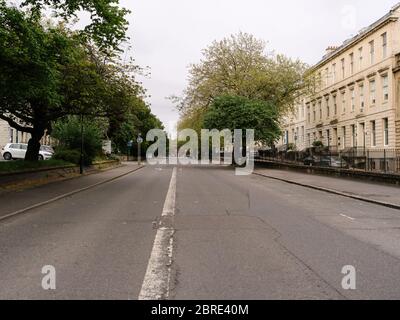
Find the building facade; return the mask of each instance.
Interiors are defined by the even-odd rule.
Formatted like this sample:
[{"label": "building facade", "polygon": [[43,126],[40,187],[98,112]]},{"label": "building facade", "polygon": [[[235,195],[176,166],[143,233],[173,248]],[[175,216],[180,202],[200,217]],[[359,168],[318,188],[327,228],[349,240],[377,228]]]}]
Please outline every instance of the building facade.
[{"label": "building facade", "polygon": [[[6,121],[0,120],[0,149],[9,143],[21,143],[26,144],[28,143],[30,138],[30,134],[16,130],[16,129],[10,127]],[[52,140],[50,136],[46,135],[42,138],[41,144],[46,145],[50,145],[52,144]]]},{"label": "building facade", "polygon": [[29,138],[29,134],[23,132],[17,131],[17,130],[10,127],[7,122],[0,120],[0,149],[4,146],[9,143],[28,143]]},{"label": "building facade", "polygon": [[284,136],[280,142],[281,146],[293,144],[297,146],[297,150],[302,150],[312,146],[315,141],[321,141],[324,145],[339,150],[344,150],[348,148],[361,147],[369,149],[386,148],[400,148],[400,4],[397,4],[389,13],[369,27],[364,29],[355,37],[346,41],[339,47],[329,47],[323,59],[312,68],[318,82],[315,94],[302,100],[295,108],[294,114],[286,119],[284,127]]}]

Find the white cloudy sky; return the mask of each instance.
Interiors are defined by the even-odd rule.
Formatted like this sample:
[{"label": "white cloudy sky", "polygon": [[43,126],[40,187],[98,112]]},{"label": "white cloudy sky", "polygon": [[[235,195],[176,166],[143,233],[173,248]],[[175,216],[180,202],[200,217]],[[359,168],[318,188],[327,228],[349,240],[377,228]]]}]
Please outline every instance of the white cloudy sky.
[{"label": "white cloudy sky", "polygon": [[129,33],[132,44],[132,54],[139,65],[151,67],[151,77],[143,81],[151,96],[149,100],[153,111],[164,123],[171,130],[179,117],[170,101],[164,98],[173,94],[179,95],[185,87],[187,76],[188,64],[199,61],[201,57],[201,50],[207,46],[214,40],[242,31],[254,34],[268,43],[268,49],[302,60],[310,64],[317,62],[322,56],[327,46],[340,44],[349,37],[358,33],[360,29],[367,26],[388,12],[392,6],[396,4],[397,0],[279,0],[273,1],[264,0],[121,0],[122,5],[132,10]]}]

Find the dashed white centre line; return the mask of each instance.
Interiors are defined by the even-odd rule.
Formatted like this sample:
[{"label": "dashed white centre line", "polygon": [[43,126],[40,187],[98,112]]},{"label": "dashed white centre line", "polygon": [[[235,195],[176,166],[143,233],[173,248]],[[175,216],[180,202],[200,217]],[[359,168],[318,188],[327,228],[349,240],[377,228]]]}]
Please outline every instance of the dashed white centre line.
[{"label": "dashed white centre line", "polygon": [[[172,226],[163,226],[158,229],[152,251],[148,264],[146,273],[138,299],[141,300],[167,300],[169,297],[171,277],[171,272],[173,257],[174,237],[174,230]],[[173,218],[175,214],[176,200],[177,167],[174,167],[169,187],[162,214],[163,219]]]},{"label": "dashed white centre line", "polygon": [[343,217],[344,217],[353,221],[357,220],[356,219],[346,215],[342,214],[339,215]]}]

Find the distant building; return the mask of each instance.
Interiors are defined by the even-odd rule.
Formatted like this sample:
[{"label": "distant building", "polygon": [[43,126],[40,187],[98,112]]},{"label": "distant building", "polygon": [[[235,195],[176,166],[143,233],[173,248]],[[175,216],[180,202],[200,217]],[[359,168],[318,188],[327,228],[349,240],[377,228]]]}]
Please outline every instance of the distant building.
[{"label": "distant building", "polygon": [[296,106],[294,114],[285,119],[283,128],[284,134],[280,142],[280,148],[294,143],[301,150],[312,146],[313,142],[320,141],[326,146],[343,150],[347,148],[362,147],[370,149],[382,148],[400,148],[400,40],[400,4],[396,4],[389,13],[351,39],[347,40],[339,47],[329,47],[323,59],[312,68],[319,81],[319,86],[314,96],[306,98]]},{"label": "distant building", "polygon": [[[30,134],[16,130],[16,129],[10,127],[7,122],[0,120],[0,149],[4,146],[9,143],[28,143],[28,142],[30,138]],[[41,144],[47,145],[51,144],[51,140],[49,136],[45,136],[42,140]]]}]

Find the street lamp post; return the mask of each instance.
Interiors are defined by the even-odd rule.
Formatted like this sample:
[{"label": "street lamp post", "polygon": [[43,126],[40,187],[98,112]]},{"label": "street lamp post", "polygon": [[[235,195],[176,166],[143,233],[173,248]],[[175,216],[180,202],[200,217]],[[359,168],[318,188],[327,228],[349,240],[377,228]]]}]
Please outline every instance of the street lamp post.
[{"label": "street lamp post", "polygon": [[138,147],[138,165],[141,166],[141,145],[143,142],[143,137],[142,139],[141,134],[140,132],[137,139]]},{"label": "street lamp post", "polygon": [[83,118],[83,114],[81,114],[81,137],[80,154],[80,174],[83,175],[84,171],[84,129]]},{"label": "street lamp post", "polygon": [[128,142],[127,145],[127,162],[129,162],[129,157],[131,153],[133,145],[133,141],[132,140]]}]

